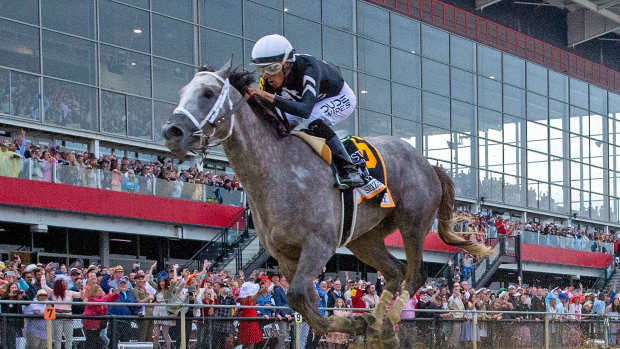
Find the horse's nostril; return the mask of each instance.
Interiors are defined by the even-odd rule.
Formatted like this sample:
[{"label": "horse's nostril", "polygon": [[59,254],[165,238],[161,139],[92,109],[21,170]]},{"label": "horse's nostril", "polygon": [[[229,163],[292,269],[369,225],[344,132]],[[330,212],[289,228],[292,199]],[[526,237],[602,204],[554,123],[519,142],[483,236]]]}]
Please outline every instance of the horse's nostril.
[{"label": "horse's nostril", "polygon": [[175,126],[172,126],[167,129],[166,133],[168,136],[169,137],[182,137],[184,133],[183,132],[180,128]]}]

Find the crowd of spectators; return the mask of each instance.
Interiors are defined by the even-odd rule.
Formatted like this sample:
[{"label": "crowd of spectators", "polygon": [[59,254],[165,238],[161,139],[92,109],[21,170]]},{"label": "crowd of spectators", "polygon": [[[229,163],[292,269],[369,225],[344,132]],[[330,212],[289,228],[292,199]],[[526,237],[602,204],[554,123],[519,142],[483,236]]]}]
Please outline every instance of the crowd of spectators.
[{"label": "crowd of spectators", "polygon": [[[605,233],[600,231],[581,229],[571,225],[562,225],[553,222],[545,223],[538,222],[530,219],[526,222],[513,218],[507,218],[503,215],[494,215],[487,213],[474,213],[464,210],[457,210],[454,214],[454,219],[456,223],[456,230],[468,238],[474,239],[481,242],[489,242],[489,240],[496,239],[498,235],[514,236],[524,231],[535,233],[545,236],[549,235],[572,238],[579,240],[593,242],[590,246],[593,251],[617,254],[619,240],[616,233]],[[603,243],[608,243],[613,244],[614,251],[608,251],[604,250]]]},{"label": "crowd of spectators", "polygon": [[[62,183],[67,184],[97,187],[96,181],[100,180],[100,186],[105,189],[120,191],[149,193],[156,178],[171,183],[178,183],[179,198],[181,189],[181,184],[185,182],[218,187],[232,191],[242,190],[241,184],[237,176],[220,175],[204,170],[197,165],[187,168],[180,168],[175,165],[172,159],[159,158],[155,162],[145,163],[138,159],[131,159],[110,154],[97,157],[92,153],[63,150],[55,146],[41,146],[28,143],[23,129],[19,136],[12,140],[8,139],[0,139],[0,176],[17,177],[25,170],[24,159],[30,159],[33,164],[31,171],[31,178],[46,181],[52,181],[52,170],[55,163],[58,168],[57,176]],[[96,172],[91,170],[100,170],[102,178],[98,179]],[[201,194],[197,188],[196,195]]]},{"label": "crowd of spectators", "polygon": [[[122,267],[82,266],[77,262],[69,266],[57,263],[23,265],[17,255],[0,265],[0,300],[53,301],[57,314],[80,314],[85,318],[53,321],[53,348],[72,347],[75,329],[83,330],[84,340],[80,341],[78,347],[95,348],[115,347],[118,343],[131,341],[150,342],[165,348],[179,347],[181,337],[181,312],[186,314],[185,330],[188,348],[206,347],[210,341],[215,348],[228,349],[240,344],[247,348],[261,347],[266,341],[271,348],[288,348],[293,315],[289,309],[270,309],[271,305],[287,307],[288,282],[285,277],[277,273],[252,272],[249,276],[212,271],[210,262],[205,261],[202,270],[179,269],[177,264],[158,272],[156,263],[145,269],[136,264],[129,273]],[[612,320],[620,318],[620,294],[616,292],[616,284],[606,291],[589,292],[579,285],[560,288],[549,285],[527,285],[518,280],[504,289],[472,288],[457,269],[449,279],[430,280],[414,293],[401,314],[402,320],[397,329],[403,349],[413,347],[418,343],[432,340],[442,348],[454,348],[471,344],[473,340],[499,347],[540,347],[544,339],[543,326],[545,317],[552,322],[552,341],[557,345],[579,346],[596,332],[600,338],[602,322],[588,321],[587,315],[610,315]],[[375,283],[351,277],[345,272],[343,278],[330,278],[325,271],[314,280],[319,307],[340,308],[332,311],[320,310],[323,316],[351,316],[372,310],[376,306],[385,287],[385,278],[378,272]],[[28,348],[45,348],[47,324],[40,318],[9,317],[6,335],[1,341],[6,341],[8,347],[16,348],[19,340],[25,339]],[[351,339],[348,334],[333,332],[322,335],[313,332],[306,323],[301,323],[301,347],[308,349],[322,347],[333,349],[345,348]],[[0,308],[3,314],[42,315],[45,305],[36,302],[26,306],[4,302]],[[608,329],[610,343],[616,344],[617,325],[612,322]],[[99,302],[132,303],[137,305],[83,305],[82,301]],[[134,320],[96,318],[104,315],[121,316],[134,315]],[[472,323],[474,311],[498,311],[498,313],[478,313],[477,323]],[[268,308],[235,308],[240,305],[263,306]],[[181,304],[204,304],[208,307],[185,307]],[[227,308],[214,308],[207,305],[231,305]],[[233,316],[249,318],[241,321],[232,321]],[[519,315],[504,311],[520,311]],[[477,337],[473,338],[475,324]]]}]

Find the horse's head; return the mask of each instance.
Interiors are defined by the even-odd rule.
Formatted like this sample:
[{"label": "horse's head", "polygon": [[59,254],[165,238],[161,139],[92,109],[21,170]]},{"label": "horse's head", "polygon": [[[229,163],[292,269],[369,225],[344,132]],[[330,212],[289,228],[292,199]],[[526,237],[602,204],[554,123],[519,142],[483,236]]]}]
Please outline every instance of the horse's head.
[{"label": "horse's head", "polygon": [[242,97],[235,92],[228,79],[232,71],[232,59],[217,71],[213,72],[202,69],[196,73],[192,80],[180,90],[180,102],[169,119],[162,127],[162,135],[166,141],[166,145],[176,157],[183,158],[190,151],[197,153],[202,152],[210,140],[218,140],[222,141],[230,137],[234,123],[233,105]]}]

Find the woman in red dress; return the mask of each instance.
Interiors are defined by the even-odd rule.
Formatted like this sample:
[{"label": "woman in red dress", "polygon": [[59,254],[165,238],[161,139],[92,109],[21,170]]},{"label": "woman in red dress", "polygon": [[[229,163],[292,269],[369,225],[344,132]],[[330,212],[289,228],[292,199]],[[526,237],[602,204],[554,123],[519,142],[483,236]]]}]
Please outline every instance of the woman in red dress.
[{"label": "woman in red dress", "polygon": [[[255,343],[260,343],[263,339],[260,327],[258,321],[240,321],[238,332],[238,340],[239,344],[242,344],[244,349],[253,349]],[[255,301],[258,296],[261,289],[266,287],[265,283],[261,286],[253,282],[247,281],[241,287],[238,301],[243,306],[257,306]],[[241,308],[241,317],[255,318],[259,316],[255,308]]]}]

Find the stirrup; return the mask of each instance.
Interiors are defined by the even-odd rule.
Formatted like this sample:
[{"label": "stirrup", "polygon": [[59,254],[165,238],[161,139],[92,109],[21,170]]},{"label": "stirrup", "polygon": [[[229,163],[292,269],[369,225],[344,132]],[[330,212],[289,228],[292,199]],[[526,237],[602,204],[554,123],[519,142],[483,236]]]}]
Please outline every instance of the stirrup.
[{"label": "stirrup", "polygon": [[333,161],[330,166],[332,170],[335,179],[334,188],[338,189],[339,190],[347,190],[350,186],[345,183],[342,183],[338,170]]}]

